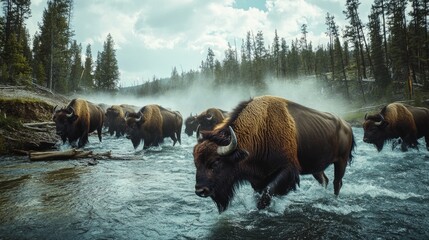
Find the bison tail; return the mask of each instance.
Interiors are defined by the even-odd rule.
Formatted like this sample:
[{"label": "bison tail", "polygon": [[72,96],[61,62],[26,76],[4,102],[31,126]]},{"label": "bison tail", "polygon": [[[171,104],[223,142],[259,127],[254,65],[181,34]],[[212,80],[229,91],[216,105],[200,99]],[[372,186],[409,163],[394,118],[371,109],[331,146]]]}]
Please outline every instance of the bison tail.
[{"label": "bison tail", "polygon": [[353,152],[354,152],[356,147],[356,143],[355,138],[353,133],[352,135],[352,142],[349,154],[349,158],[348,161],[349,165],[351,164],[353,157]]}]

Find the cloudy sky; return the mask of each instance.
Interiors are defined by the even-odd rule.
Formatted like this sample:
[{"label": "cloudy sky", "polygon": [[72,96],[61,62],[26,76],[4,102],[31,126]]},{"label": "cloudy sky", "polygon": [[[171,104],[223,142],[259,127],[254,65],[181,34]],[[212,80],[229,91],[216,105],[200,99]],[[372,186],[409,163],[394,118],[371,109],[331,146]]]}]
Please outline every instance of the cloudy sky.
[{"label": "cloudy sky", "polygon": [[[154,77],[161,78],[170,76],[173,67],[177,67],[178,71],[198,70],[200,64],[206,57],[208,48],[213,49],[217,59],[222,60],[228,43],[240,49],[240,44],[248,31],[255,33],[262,31],[266,45],[271,44],[276,29],[279,36],[285,38],[290,46],[291,40],[301,37],[300,26],[306,23],[308,27],[308,38],[314,46],[327,43],[325,19],[327,12],[335,16],[335,20],[341,28],[345,23],[345,17],[342,12],[345,8],[345,0],[75,0],[73,9],[72,28],[75,32],[74,38],[83,45],[83,55],[87,44],[91,44],[93,59],[97,57],[97,51],[102,51],[102,47],[107,35],[111,34],[115,43],[116,55],[121,76],[120,86],[127,86],[140,84]],[[47,0],[32,0],[32,16],[27,22],[31,37],[38,29],[38,25],[41,21],[43,12],[47,5]],[[362,0],[359,8],[361,19],[366,23],[372,0]]]}]

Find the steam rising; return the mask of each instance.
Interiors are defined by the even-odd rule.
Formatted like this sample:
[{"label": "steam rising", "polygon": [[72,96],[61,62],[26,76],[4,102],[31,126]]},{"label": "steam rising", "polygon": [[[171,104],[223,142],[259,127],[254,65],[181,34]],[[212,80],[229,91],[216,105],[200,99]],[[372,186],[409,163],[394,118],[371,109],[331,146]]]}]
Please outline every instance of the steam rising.
[{"label": "steam rising", "polygon": [[300,104],[317,110],[334,113],[340,116],[346,111],[346,101],[340,96],[336,96],[328,95],[326,90],[322,87],[316,79],[312,78],[302,79],[293,81],[289,80],[284,80],[267,79],[267,88],[264,90],[256,90],[250,87],[230,87],[226,86],[218,87],[213,87],[204,80],[198,80],[186,90],[181,90],[171,91],[165,94],[159,96],[141,97],[130,95],[125,96],[121,95],[112,96],[106,95],[78,96],[96,103],[104,103],[108,105],[119,104],[129,104],[137,106],[140,108],[149,104],[158,104],[172,110],[178,110],[182,115],[185,118],[191,114],[197,114],[209,108],[214,107],[229,111],[233,110],[240,102],[255,97],[263,95],[272,95],[282,97]]}]

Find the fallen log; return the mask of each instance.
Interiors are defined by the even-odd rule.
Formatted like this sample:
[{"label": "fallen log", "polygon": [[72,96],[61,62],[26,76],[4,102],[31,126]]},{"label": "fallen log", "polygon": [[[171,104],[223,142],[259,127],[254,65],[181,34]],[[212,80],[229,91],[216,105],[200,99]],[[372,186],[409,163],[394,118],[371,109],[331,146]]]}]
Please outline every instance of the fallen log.
[{"label": "fallen log", "polygon": [[55,127],[55,122],[32,122],[30,123],[23,123],[24,126],[31,127],[41,127],[45,128],[46,127]]},{"label": "fallen log", "polygon": [[29,152],[28,155],[30,160],[33,161],[54,160],[78,159],[81,158],[89,158],[96,159],[111,158],[111,151],[110,151],[103,153],[93,153],[93,151],[89,151],[79,150],[73,148],[65,151],[57,151],[35,152]]}]

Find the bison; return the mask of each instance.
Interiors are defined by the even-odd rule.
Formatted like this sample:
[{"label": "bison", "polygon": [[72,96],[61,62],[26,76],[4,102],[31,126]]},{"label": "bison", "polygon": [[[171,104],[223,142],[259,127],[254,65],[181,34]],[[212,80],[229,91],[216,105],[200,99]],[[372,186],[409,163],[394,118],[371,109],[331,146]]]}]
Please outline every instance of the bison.
[{"label": "bison", "polygon": [[127,112],[130,113],[134,113],[136,108],[130,105],[123,104],[119,105],[113,105],[107,109],[105,114],[106,120],[104,121],[108,122],[108,132],[109,132],[111,136],[115,133],[116,137],[119,137],[125,134],[126,125],[125,120],[125,116]]},{"label": "bison", "polygon": [[99,140],[101,143],[102,139],[101,132],[102,130],[104,118],[103,110],[98,106],[86,100],[77,98],[72,100],[65,109],[60,109],[58,110],[54,109],[53,120],[56,126],[56,132],[61,138],[64,144],[68,140],[72,144],[78,140],[78,148],[83,147],[88,141],[88,134],[96,130],[97,130]]},{"label": "bison", "polygon": [[429,109],[421,107],[416,107],[409,105],[396,102],[384,106],[378,113],[370,115],[366,114],[365,116],[363,125],[364,133],[363,141],[375,145],[378,151],[382,150],[385,142],[394,139],[401,138],[401,151],[407,151],[409,147],[418,149],[418,144],[417,140],[422,137],[425,137],[426,147],[429,151]]},{"label": "bison", "polygon": [[162,123],[163,121],[162,128],[163,138],[168,137],[170,137],[173,141],[173,146],[175,145],[177,141],[181,144],[181,132],[183,121],[182,115],[177,111],[172,111],[165,108],[161,106],[158,106],[161,112],[162,118]]},{"label": "bison", "polygon": [[143,149],[146,149],[151,146],[158,146],[163,141],[164,137],[170,137],[173,141],[173,147],[178,140],[181,144],[181,137],[182,117],[180,113],[176,111],[172,111],[155,104],[145,106],[137,113],[128,113],[125,118],[127,129],[126,131],[133,144],[134,148],[137,148],[142,140],[144,141]]},{"label": "bison", "polygon": [[191,112],[190,116],[185,119],[185,132],[188,136],[192,136],[195,131],[197,130],[198,125],[197,116],[199,115],[192,115],[192,113]]},{"label": "bison", "polygon": [[258,209],[263,209],[269,205],[273,196],[285,195],[299,184],[300,174],[312,174],[319,183],[326,187],[328,180],[323,171],[333,162],[335,169],[335,173],[333,182],[335,195],[339,194],[347,164],[352,161],[352,152],[355,146],[354,138],[351,126],[340,118],[329,113],[321,112],[275,96],[260,96],[241,103],[234,109],[229,118],[211,131],[201,131],[193,152],[196,175],[195,193],[201,197],[211,197],[217,206],[219,214],[227,209],[234,195],[235,189],[239,187],[241,183],[248,181],[256,192],[261,194],[257,204]]},{"label": "bison", "polygon": [[216,125],[220,123],[227,117],[228,117],[228,112],[220,109],[218,108],[209,108],[201,113],[196,117],[197,123],[198,121],[198,130],[202,131],[213,130]]},{"label": "bison", "polygon": [[143,139],[144,143],[143,149],[147,149],[151,146],[158,146],[162,138],[162,117],[161,112],[158,105],[147,105],[140,109],[138,113],[131,113],[127,114],[125,118],[126,124],[126,132],[128,136],[131,140],[135,149],[139,146]]}]

